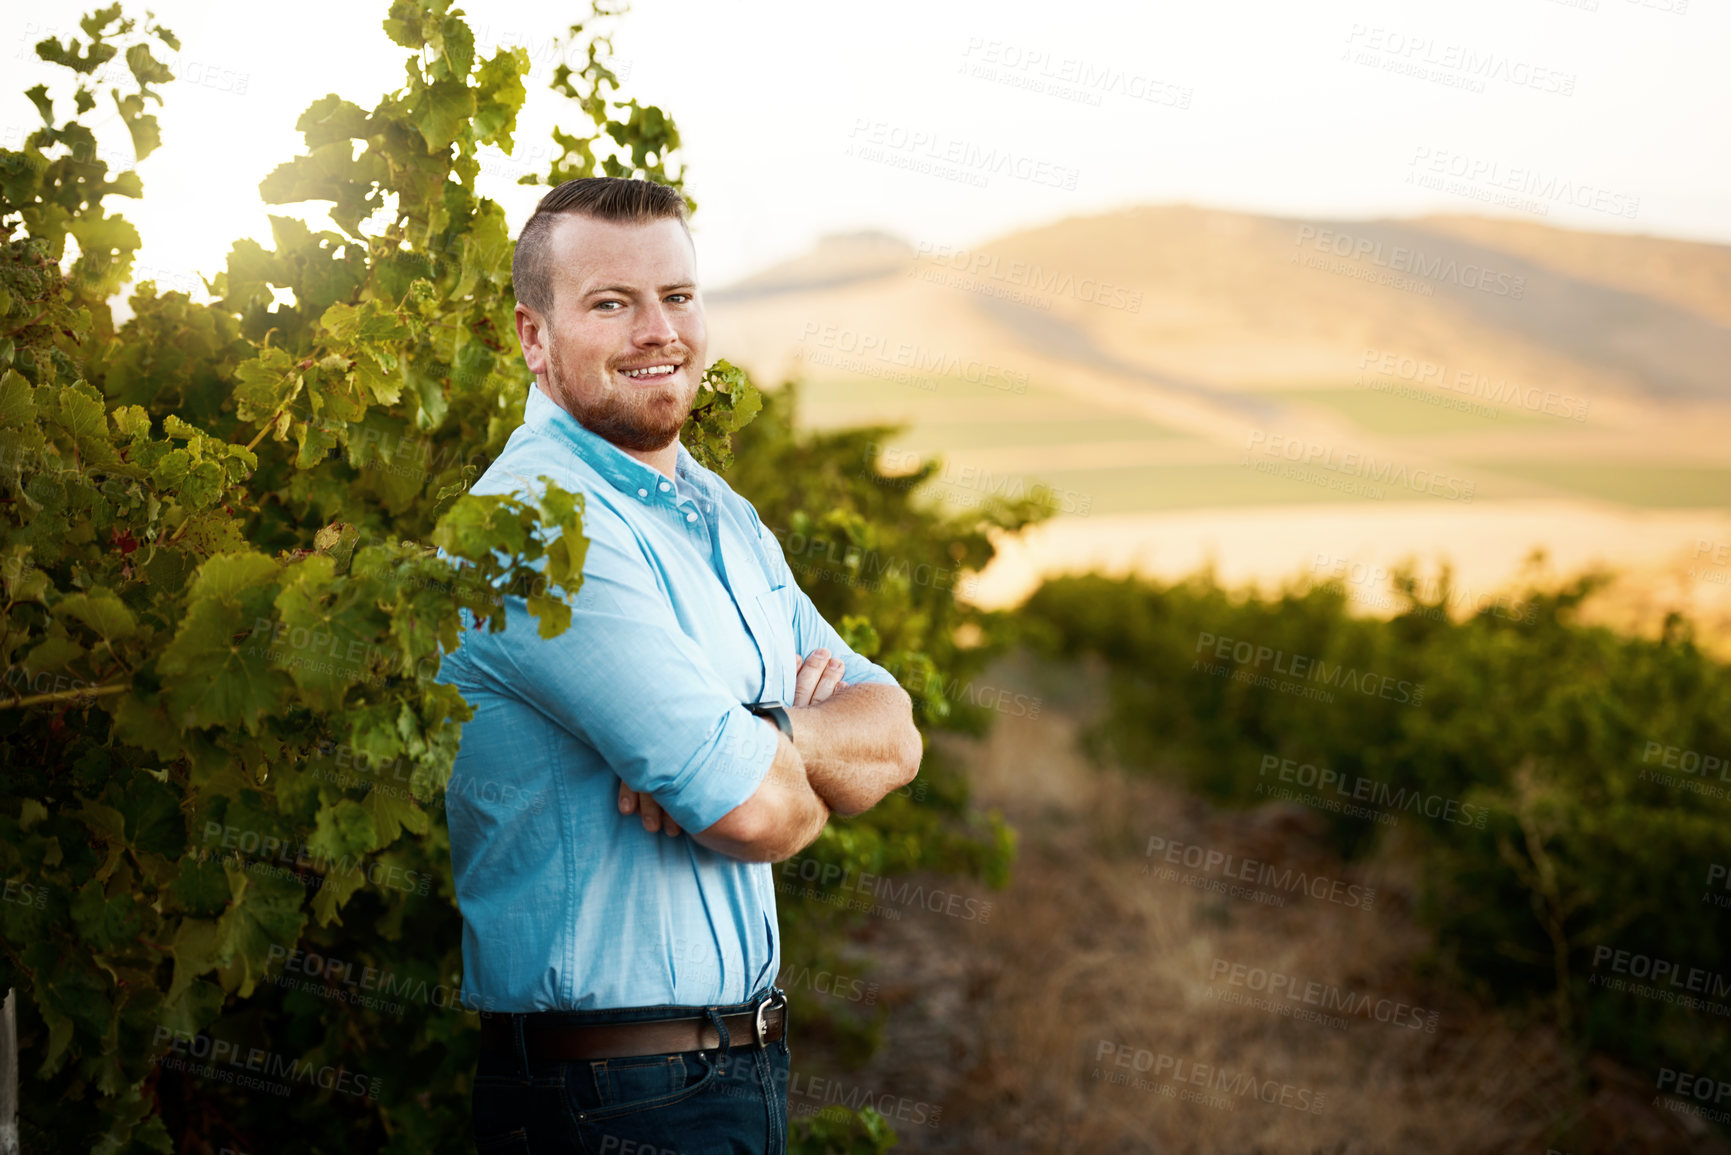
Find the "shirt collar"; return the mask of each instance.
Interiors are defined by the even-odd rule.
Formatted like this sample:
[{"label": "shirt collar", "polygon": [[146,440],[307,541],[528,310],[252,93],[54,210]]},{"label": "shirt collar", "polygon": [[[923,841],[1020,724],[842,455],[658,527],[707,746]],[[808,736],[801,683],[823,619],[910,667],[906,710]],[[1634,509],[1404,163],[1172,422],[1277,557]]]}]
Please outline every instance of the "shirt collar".
[{"label": "shirt collar", "polygon": [[[658,483],[668,480],[660,471],[638,460],[604,438],[583,426],[536,385],[530,384],[524,412],[524,423],[537,432],[561,441],[616,488],[625,493],[656,492]],[[679,441],[675,473],[676,494],[685,489],[707,490],[706,471]]]}]

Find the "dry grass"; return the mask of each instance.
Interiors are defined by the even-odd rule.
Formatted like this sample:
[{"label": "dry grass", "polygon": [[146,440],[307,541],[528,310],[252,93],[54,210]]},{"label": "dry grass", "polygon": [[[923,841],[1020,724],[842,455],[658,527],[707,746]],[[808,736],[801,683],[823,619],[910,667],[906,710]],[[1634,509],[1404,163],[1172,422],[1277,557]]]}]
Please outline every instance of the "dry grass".
[{"label": "dry grass", "polygon": [[[1000,807],[1023,836],[1015,879],[985,924],[915,910],[897,922],[874,920],[862,943],[889,1010],[885,1044],[857,1081],[942,1108],[938,1127],[900,1126],[903,1151],[1298,1153],[1547,1151],[1594,1152],[1724,1151],[1648,1104],[1652,1090],[1606,1061],[1574,1064],[1554,1035],[1414,977],[1429,940],[1409,915],[1415,880],[1401,851],[1346,869],[1315,841],[1309,812],[1276,804],[1250,813],[1218,812],[1160,781],[1091,769],[1074,749],[1075,717],[1049,702],[1039,718],[1002,717],[985,742],[954,744],[971,769],[980,803]],[[1373,913],[1304,897],[1277,908],[1201,891],[1143,873],[1149,834],[1295,866],[1377,889]],[[1217,1001],[1220,994],[1244,989],[1210,977],[1218,958],[1437,1012],[1435,1034],[1354,1015],[1340,1028]],[[1095,1061],[1103,1041],[1251,1077],[1266,1088],[1284,1084],[1322,1096],[1323,1111],[1312,1114],[1236,1094],[1214,1107],[1165,1096],[1185,1085],[1144,1071],[1149,1089],[1107,1083],[1112,1060]]]}]

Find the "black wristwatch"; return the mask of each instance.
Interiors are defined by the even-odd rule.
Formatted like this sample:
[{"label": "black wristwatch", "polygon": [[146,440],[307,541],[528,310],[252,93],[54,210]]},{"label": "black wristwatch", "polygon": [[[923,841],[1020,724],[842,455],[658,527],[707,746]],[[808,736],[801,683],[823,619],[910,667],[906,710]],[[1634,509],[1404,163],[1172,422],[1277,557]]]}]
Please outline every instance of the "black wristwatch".
[{"label": "black wristwatch", "polygon": [[778,701],[768,701],[752,704],[747,707],[753,714],[772,720],[780,731],[791,741],[793,737],[790,717],[784,704]]}]

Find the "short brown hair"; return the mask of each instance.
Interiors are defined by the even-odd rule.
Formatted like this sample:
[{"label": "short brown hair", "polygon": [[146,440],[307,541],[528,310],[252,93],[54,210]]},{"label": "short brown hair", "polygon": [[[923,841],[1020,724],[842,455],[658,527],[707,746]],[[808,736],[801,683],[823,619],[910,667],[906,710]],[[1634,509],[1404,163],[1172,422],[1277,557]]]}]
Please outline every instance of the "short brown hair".
[{"label": "short brown hair", "polygon": [[563,214],[577,213],[608,221],[642,223],[663,219],[677,219],[690,237],[686,203],[682,194],[674,188],[648,180],[607,177],[587,177],[566,181],[544,195],[518,237],[513,259],[512,280],[517,301],[544,317],[549,315],[553,301],[550,250],[550,235]]}]

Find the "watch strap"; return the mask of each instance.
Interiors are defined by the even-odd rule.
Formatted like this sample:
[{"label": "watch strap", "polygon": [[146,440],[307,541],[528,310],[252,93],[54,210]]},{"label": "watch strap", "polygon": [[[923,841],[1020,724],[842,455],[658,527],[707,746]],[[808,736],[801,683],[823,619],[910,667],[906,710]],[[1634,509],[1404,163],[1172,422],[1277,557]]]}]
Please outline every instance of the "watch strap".
[{"label": "watch strap", "polygon": [[778,701],[758,702],[747,707],[753,714],[770,719],[782,733],[792,740],[791,718],[784,704]]}]

